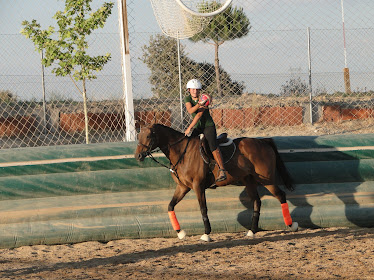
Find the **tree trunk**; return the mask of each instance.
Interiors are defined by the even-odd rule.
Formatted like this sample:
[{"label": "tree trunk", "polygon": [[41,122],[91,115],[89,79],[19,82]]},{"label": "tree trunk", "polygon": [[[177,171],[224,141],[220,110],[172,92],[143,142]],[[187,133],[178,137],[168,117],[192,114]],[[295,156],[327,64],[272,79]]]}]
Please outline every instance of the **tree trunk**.
[{"label": "tree trunk", "polygon": [[221,84],[220,80],[219,63],[219,59],[218,55],[219,45],[218,43],[215,43],[215,69],[216,77],[217,91],[217,95],[218,97],[222,97]]},{"label": "tree trunk", "polygon": [[85,80],[84,78],[82,82],[83,84],[83,100],[84,110],[85,126],[85,130],[86,144],[89,144],[89,140],[88,125],[88,120],[87,103],[87,98],[86,91]]}]

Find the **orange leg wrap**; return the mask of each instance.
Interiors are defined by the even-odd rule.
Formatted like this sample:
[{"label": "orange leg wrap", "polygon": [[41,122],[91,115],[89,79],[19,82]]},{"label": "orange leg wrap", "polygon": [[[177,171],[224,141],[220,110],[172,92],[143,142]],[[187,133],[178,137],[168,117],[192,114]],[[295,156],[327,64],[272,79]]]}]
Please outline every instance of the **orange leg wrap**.
[{"label": "orange leg wrap", "polygon": [[174,211],[170,211],[168,212],[169,216],[173,229],[177,231],[178,230],[180,230],[180,226],[178,221],[176,217],[176,215]]},{"label": "orange leg wrap", "polygon": [[287,226],[291,226],[292,224],[292,219],[290,215],[288,204],[287,202],[281,204],[283,217],[284,219],[284,221]]}]

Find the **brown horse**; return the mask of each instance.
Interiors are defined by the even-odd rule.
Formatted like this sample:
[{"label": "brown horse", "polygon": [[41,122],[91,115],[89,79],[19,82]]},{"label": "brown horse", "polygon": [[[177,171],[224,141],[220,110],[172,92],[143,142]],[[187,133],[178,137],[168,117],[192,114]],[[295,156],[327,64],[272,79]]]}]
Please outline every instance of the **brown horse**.
[{"label": "brown horse", "polygon": [[[238,138],[233,140],[237,148],[229,161],[225,165],[228,175],[225,181],[215,183],[215,178],[210,171],[209,166],[203,159],[200,152],[200,137],[189,137],[169,127],[159,124],[155,124],[142,127],[138,137],[138,144],[135,153],[135,158],[142,162],[146,156],[152,156],[152,152],[158,147],[169,160],[173,178],[177,185],[175,192],[168,206],[169,215],[173,228],[177,233],[180,239],[184,238],[186,234],[180,227],[174,211],[175,207],[192,188],[196,192],[206,233],[200,239],[207,241],[211,240],[209,236],[211,228],[207,213],[206,195],[205,190],[213,185],[221,186],[241,183],[245,188],[250,198],[254,201],[253,208],[252,224],[247,236],[253,237],[258,230],[261,202],[257,189],[258,183],[264,186],[280,201],[285,224],[293,231],[297,230],[298,224],[291,219],[285,193],[276,184],[276,169],[288,190],[294,190],[286,168],[280,157],[276,147],[272,139]],[[218,165],[214,167],[213,174],[218,174]]]}]

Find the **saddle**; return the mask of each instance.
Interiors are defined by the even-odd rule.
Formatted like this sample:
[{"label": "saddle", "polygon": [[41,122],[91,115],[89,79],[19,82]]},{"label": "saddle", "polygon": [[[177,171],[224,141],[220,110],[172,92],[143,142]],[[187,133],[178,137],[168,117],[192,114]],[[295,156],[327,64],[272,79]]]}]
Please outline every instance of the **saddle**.
[{"label": "saddle", "polygon": [[[236,146],[232,139],[227,137],[229,135],[226,133],[221,133],[217,138],[217,142],[219,146],[223,159],[225,165],[232,158],[236,150]],[[200,134],[200,153],[205,163],[209,164],[210,168],[210,169],[214,169],[215,161],[209,147],[207,140],[203,134]]]}]

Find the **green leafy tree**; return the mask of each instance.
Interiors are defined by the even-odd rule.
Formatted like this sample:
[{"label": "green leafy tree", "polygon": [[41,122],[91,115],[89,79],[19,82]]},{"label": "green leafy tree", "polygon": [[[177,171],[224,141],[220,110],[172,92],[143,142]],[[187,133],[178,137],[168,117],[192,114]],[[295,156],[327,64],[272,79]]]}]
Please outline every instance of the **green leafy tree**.
[{"label": "green leafy tree", "polygon": [[[147,66],[151,70],[150,81],[152,85],[152,91],[155,97],[162,98],[174,98],[179,96],[179,84],[177,44],[175,39],[162,35],[150,36],[149,45],[143,46],[143,55],[141,59]],[[180,54],[182,77],[182,84],[185,85],[189,79],[199,78],[202,83],[204,91],[211,94],[215,91],[215,79],[214,81],[215,66],[212,64],[204,62],[197,62],[188,57],[185,51],[185,46],[181,44],[180,49]],[[240,83],[232,80],[228,73],[220,68],[219,71],[225,82],[224,87],[225,91],[235,94],[243,94],[244,86]]]},{"label": "green leafy tree", "polygon": [[[56,34],[54,27],[50,26],[46,30],[41,29],[41,25],[35,20],[22,22],[23,28],[21,33],[32,40],[38,52],[44,52],[43,65],[47,67],[54,65],[52,71],[56,76],[69,76],[80,93],[82,94],[84,107],[86,138],[86,143],[89,143],[88,134],[88,124],[87,101],[86,80],[96,79],[95,72],[102,70],[104,65],[110,60],[111,56],[109,53],[98,56],[91,56],[87,54],[88,45],[87,38],[93,31],[99,28],[103,28],[109,15],[110,16],[114,3],[105,3],[99,8],[96,11],[92,12],[91,4],[92,0],[65,0],[65,11],[58,11],[53,18],[57,21],[58,29]],[[81,87],[76,83],[81,80]]]},{"label": "green leafy tree", "polygon": [[[230,6],[223,12],[213,17],[209,24],[199,33],[189,39],[195,42],[202,41],[202,42],[214,45],[215,51],[215,72],[217,92],[218,96],[222,96],[222,83],[220,75],[219,52],[219,48],[224,42],[233,40],[247,35],[251,27],[250,22],[243,10],[244,9]],[[211,2],[207,2],[203,1],[200,7],[202,11],[208,7],[208,10],[217,10],[222,4],[215,1]]]},{"label": "green leafy tree", "polygon": [[[149,45],[144,45],[142,49],[143,51],[143,55],[141,59],[147,66],[151,70],[150,81],[152,85],[152,91],[155,97],[161,98],[174,97],[179,95],[178,57],[177,44],[175,39],[159,34],[158,35],[150,37]],[[182,44],[180,47],[180,55],[181,65],[183,65],[182,72],[182,77],[190,76],[187,73],[195,70],[192,60],[188,58],[185,52],[185,48]]]},{"label": "green leafy tree", "polygon": [[[214,64],[210,63],[202,62],[204,63],[197,63],[197,67],[199,70],[200,75],[199,76],[204,86],[204,91],[212,95],[216,90],[216,81],[214,80],[216,69]],[[233,95],[241,95],[243,92],[245,87],[243,82],[233,81],[228,73],[220,67],[219,70],[221,82],[222,82],[221,89],[228,94]]]}]

